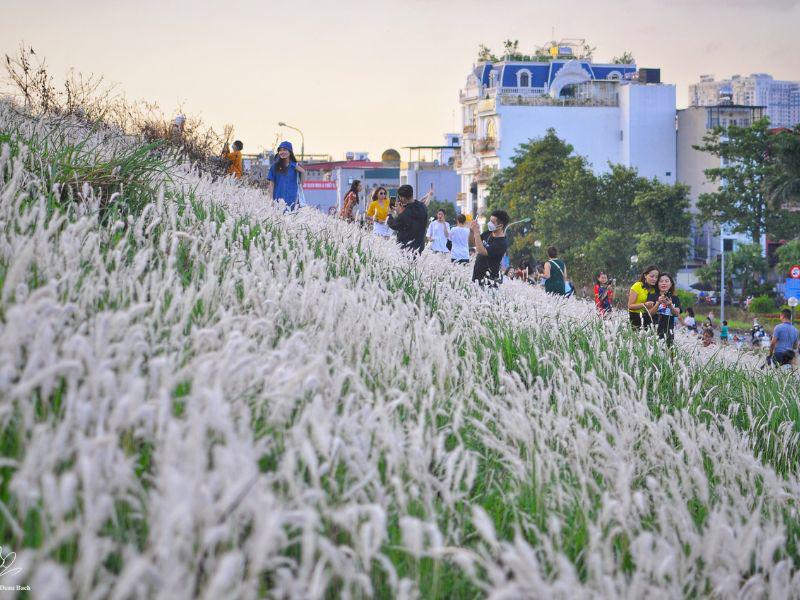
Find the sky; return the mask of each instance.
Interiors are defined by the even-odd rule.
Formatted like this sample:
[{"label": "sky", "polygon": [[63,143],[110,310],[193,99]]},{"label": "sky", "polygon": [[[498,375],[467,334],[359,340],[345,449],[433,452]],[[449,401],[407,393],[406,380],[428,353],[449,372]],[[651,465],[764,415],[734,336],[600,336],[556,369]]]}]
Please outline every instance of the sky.
[{"label": "sky", "polygon": [[156,101],[169,116],[181,105],[186,114],[199,116],[220,131],[229,122],[249,153],[275,147],[277,138],[292,140],[299,155],[300,134],[277,126],[281,120],[304,131],[306,153],[325,153],[341,159],[346,151],[368,151],[376,161],[387,147],[397,148],[406,159],[405,146],[441,144],[445,133],[461,129],[458,97],[483,42],[499,55],[504,39],[518,39],[520,51],[528,53],[554,38],[584,38],[596,48],[595,61],[602,62],[627,50],[633,53],[639,66],[661,68],[662,81],[677,85],[678,107],[687,105],[688,85],[704,74],[727,76],[765,71],[780,79],[800,80],[800,38],[795,31],[800,19],[800,0],[561,0],[549,3],[531,0],[406,0],[390,1],[325,0],[259,1],[81,0],[0,0],[0,52],[13,55],[21,43],[34,48],[58,77],[70,69],[104,76],[129,98]]}]

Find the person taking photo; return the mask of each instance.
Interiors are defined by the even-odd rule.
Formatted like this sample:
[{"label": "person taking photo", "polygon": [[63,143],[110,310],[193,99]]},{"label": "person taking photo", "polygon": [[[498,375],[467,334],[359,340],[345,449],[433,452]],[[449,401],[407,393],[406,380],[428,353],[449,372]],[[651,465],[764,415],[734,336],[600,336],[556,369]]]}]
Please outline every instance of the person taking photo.
[{"label": "person taking photo", "polygon": [[427,209],[424,203],[413,198],[413,186],[405,184],[398,188],[398,199],[393,211],[389,216],[387,222],[388,227],[397,232],[397,241],[403,248],[408,249],[417,254],[423,251],[425,244],[425,235],[428,222],[428,216]]},{"label": "person taking photo", "polygon": [[504,210],[497,210],[491,213],[487,226],[487,231],[481,234],[479,222],[475,221],[470,222],[470,233],[469,244],[475,247],[476,257],[472,278],[473,281],[477,281],[482,286],[496,287],[500,281],[500,263],[507,250],[508,244],[505,229],[509,222],[509,215]]},{"label": "person taking photo", "polygon": [[666,340],[667,346],[672,346],[674,341],[674,331],[675,323],[681,311],[681,306],[680,299],[676,293],[675,288],[675,282],[673,276],[669,273],[663,272],[658,275],[657,291],[657,295],[654,318],[656,322],[658,338]]}]

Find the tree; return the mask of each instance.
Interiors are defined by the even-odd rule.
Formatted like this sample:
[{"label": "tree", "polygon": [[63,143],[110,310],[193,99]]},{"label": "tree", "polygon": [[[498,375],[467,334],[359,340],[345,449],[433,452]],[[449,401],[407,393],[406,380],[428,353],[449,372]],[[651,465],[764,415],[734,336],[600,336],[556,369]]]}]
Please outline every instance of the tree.
[{"label": "tree", "polygon": [[788,242],[776,250],[777,261],[776,270],[781,278],[788,277],[789,271],[792,266],[800,264],[800,239],[796,239]]},{"label": "tree", "polygon": [[768,204],[770,177],[775,177],[775,167],[770,161],[772,136],[768,131],[768,119],[760,119],[748,127],[729,126],[727,130],[716,128],[704,136],[704,144],[695,149],[713,154],[721,159],[722,166],[705,170],[706,175],[710,181],[720,184],[718,191],[700,195],[697,205],[702,218],[729,228],[733,233],[748,233],[755,244],[760,244],[762,236],[768,231],[776,235],[797,218],[780,203]]},{"label": "tree", "polygon": [[[726,290],[732,292],[735,283],[742,288],[742,294],[745,296],[754,291],[760,291],[762,280],[768,269],[767,261],[762,255],[761,245],[756,244],[742,244],[737,247],[734,252],[725,252],[726,266]],[[697,269],[695,273],[699,280],[718,289],[721,276],[721,261],[718,257],[709,264]]]},{"label": "tree", "polygon": [[[766,188],[769,210],[768,214],[768,232],[772,238],[776,239],[796,237],[800,231],[800,124],[790,131],[780,131],[769,138],[770,149]],[[776,218],[769,218],[773,214]]]},{"label": "tree", "polygon": [[498,59],[485,44],[480,44],[479,47],[478,57],[478,61],[483,62],[497,62]]},{"label": "tree", "polygon": [[[520,145],[511,160],[512,165],[498,172],[488,184],[487,210],[503,209],[507,211],[513,221],[534,217],[536,207],[539,202],[553,194],[559,176],[574,148],[557,137],[554,130],[550,129],[543,138],[535,139]],[[536,253],[534,242],[537,238],[532,232],[521,229],[512,237],[509,255],[513,261],[526,260]]]},{"label": "tree", "polygon": [[626,50],[622,55],[612,58],[612,64],[633,64],[636,62],[634,57],[631,52]]}]

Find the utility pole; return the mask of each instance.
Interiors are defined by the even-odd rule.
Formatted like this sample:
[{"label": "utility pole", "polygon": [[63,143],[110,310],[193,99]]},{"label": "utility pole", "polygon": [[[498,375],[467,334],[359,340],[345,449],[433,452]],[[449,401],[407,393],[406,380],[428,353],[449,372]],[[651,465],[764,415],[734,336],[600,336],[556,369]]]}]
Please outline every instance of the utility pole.
[{"label": "utility pole", "polygon": [[721,249],[721,297],[720,316],[720,328],[725,319],[725,242],[724,233],[721,233],[720,239]]}]

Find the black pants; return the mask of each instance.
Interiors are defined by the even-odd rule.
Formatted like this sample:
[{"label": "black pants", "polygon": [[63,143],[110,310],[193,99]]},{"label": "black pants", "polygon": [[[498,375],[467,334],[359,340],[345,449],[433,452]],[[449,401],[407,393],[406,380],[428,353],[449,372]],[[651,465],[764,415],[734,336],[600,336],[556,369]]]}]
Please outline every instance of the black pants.
[{"label": "black pants", "polygon": [[451,259],[451,262],[457,264],[467,264],[469,263],[469,259]]},{"label": "black pants", "polygon": [[653,322],[650,313],[643,313],[633,312],[629,311],[629,316],[630,322],[634,330],[646,329],[652,326]]}]

